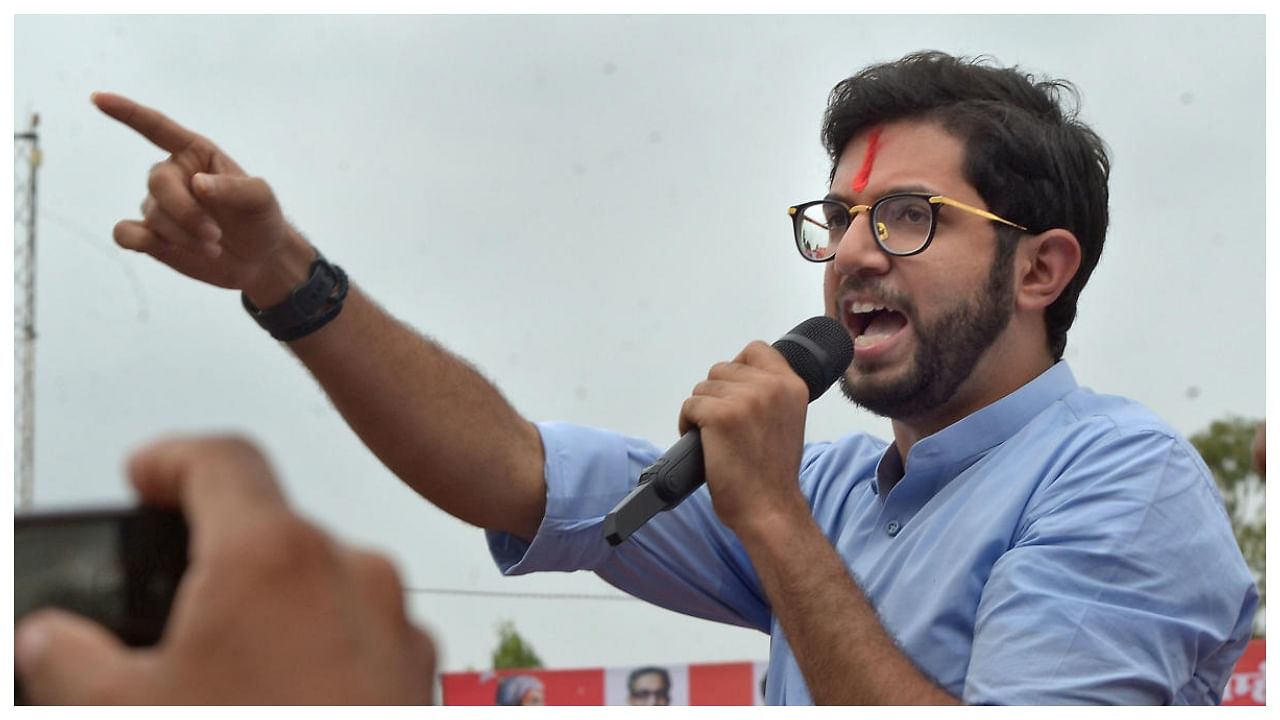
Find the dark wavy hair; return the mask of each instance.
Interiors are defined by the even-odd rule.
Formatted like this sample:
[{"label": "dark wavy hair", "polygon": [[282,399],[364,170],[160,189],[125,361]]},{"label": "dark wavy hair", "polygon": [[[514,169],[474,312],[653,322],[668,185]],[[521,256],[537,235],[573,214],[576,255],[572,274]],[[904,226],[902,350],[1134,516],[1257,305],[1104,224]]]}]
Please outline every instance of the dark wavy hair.
[{"label": "dark wavy hair", "polygon": [[647,666],[634,669],[629,674],[627,680],[628,693],[634,690],[635,681],[642,676],[652,674],[660,675],[664,687],[669,691],[671,687],[671,680],[670,675],[667,669],[655,666]]},{"label": "dark wavy hair", "polygon": [[[1101,256],[1109,219],[1108,201],[1109,155],[1106,145],[1094,131],[1078,119],[1079,94],[1068,81],[1036,77],[1015,67],[996,67],[988,57],[962,58],[939,52],[919,52],[892,62],[873,65],[837,84],[831,91],[822,129],[822,141],[832,161],[831,179],[843,150],[854,137],[874,126],[901,119],[935,121],[965,143],[964,176],[994,213],[1037,232],[1059,227],[1071,231],[1081,243],[1082,256],[1079,270],[1046,311],[1047,343],[1054,360],[1062,358],[1067,332],[1076,317],[1078,297]],[[996,231],[1006,253],[1022,234],[1015,228],[999,227]]]}]

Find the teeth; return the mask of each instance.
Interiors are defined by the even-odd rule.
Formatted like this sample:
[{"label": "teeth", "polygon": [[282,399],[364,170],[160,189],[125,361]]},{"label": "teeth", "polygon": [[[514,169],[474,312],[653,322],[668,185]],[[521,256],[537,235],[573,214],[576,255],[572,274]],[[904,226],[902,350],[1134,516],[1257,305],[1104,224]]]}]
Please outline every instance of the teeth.
[{"label": "teeth", "polygon": [[849,307],[849,311],[854,314],[862,314],[880,310],[881,311],[889,309],[885,306],[866,302],[854,302]]}]

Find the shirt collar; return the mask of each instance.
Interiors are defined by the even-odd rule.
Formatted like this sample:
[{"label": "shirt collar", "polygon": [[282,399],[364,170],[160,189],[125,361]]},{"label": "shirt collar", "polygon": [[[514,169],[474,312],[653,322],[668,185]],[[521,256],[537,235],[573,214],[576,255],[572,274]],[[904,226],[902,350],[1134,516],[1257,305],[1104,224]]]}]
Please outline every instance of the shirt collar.
[{"label": "shirt collar", "polygon": [[[935,433],[920,440],[909,450],[908,459],[912,476],[941,476],[934,490],[939,489],[952,474],[946,472],[959,465],[967,466],[969,461],[1007,440],[1049,406],[1076,389],[1078,385],[1066,361],[1059,361],[1030,382],[1006,396]],[[891,443],[879,462],[872,488],[878,494],[881,486],[895,482],[903,476],[903,466],[895,444]]]}]

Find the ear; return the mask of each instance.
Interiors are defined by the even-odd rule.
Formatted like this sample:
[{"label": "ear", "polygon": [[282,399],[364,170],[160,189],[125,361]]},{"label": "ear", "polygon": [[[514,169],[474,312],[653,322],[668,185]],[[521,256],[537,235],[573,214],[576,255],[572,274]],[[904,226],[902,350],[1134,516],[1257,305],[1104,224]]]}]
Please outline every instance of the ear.
[{"label": "ear", "polygon": [[1018,272],[1015,299],[1018,310],[1037,310],[1044,309],[1055,301],[1076,273],[1080,265],[1081,251],[1079,242],[1072,232],[1057,227],[1023,240],[1018,249]]}]

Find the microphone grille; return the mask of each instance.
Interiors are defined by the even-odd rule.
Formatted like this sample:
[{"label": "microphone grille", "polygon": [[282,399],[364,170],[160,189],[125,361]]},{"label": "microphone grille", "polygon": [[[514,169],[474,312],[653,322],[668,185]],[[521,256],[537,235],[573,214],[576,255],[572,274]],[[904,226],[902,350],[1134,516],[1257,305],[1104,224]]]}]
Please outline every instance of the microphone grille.
[{"label": "microphone grille", "polygon": [[845,372],[853,358],[853,345],[848,333],[840,322],[825,316],[817,316],[802,322],[772,345],[784,356],[790,366],[806,383],[809,389],[811,402],[821,395]]}]

